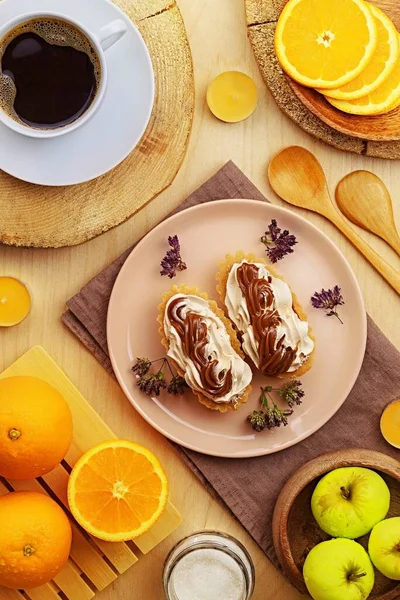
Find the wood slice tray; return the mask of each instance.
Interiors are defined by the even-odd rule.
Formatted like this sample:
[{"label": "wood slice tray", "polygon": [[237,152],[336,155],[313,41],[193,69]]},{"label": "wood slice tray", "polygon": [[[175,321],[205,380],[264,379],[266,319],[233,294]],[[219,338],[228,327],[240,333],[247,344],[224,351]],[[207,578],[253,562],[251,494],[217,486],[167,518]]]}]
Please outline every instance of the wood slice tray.
[{"label": "wood slice tray", "polygon": [[32,490],[46,493],[55,499],[65,508],[72,522],[73,536],[70,558],[65,566],[52,582],[34,589],[18,591],[0,587],[0,600],[89,600],[114,581],[123,573],[140,559],[140,553],[147,554],[178,527],[181,521],[180,514],[169,501],[164,513],[150,531],[137,538],[132,542],[122,542],[112,543],[99,540],[85,533],[68,512],[67,497],[67,484],[70,470],[83,453],[100,442],[117,438],[43,348],[35,346],[1,374],[0,378],[22,375],[39,377],[57,388],[68,402],[73,415],[74,433],[72,444],[64,461],[50,473],[36,480],[22,481],[0,479],[0,495],[16,490]]},{"label": "wood slice tray", "polygon": [[82,243],[116,226],[129,218],[170,185],[178,172],[185,156],[192,126],[194,110],[194,80],[192,58],[182,17],[175,0],[114,0],[115,4],[125,12],[137,25],[148,47],[154,67],[156,92],[153,112],[147,129],[142,139],[130,155],[118,166],[106,175],[84,184],[65,187],[43,187],[22,182],[0,171],[0,243],[17,246],[54,247],[70,246]]},{"label": "wood slice tray", "polygon": [[[320,529],[312,515],[311,506],[311,498],[317,482],[324,474],[341,467],[357,466],[371,469],[379,473],[387,483],[391,494],[391,501],[388,517],[400,516],[400,462],[382,453],[364,449],[348,449],[325,454],[303,465],[287,482],[282,489],[275,506],[273,518],[273,538],[275,550],[287,578],[301,593],[308,593],[302,574],[302,570],[307,553],[317,544],[332,538]],[[398,600],[400,596],[400,583],[386,578],[375,569],[375,585],[369,600]],[[367,550],[369,534],[357,539]]]},{"label": "wood slice tray", "polygon": [[[274,50],[274,39],[277,20],[287,0],[244,0],[245,4],[248,36],[251,43],[258,66],[265,82],[280,109],[293,121],[305,131],[320,140],[342,150],[372,157],[391,159],[400,159],[400,141],[370,141],[348,135],[340,132],[323,122],[305,106],[296,93],[288,78],[281,69]],[[400,12],[398,0],[370,0],[377,6],[394,18],[396,26],[400,29]]]}]

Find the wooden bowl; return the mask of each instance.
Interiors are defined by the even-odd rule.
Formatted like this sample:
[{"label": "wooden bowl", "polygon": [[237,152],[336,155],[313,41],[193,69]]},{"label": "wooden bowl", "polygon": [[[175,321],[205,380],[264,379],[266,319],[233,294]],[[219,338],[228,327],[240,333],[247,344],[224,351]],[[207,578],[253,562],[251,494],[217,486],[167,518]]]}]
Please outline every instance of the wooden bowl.
[{"label": "wooden bowl", "polygon": [[[338,131],[348,135],[366,140],[379,141],[389,141],[400,140],[400,107],[391,112],[383,115],[373,116],[360,116],[347,114],[340,111],[327,102],[323,95],[312,89],[301,86],[288,77],[289,82],[293,90],[302,103],[315,115],[332,128]],[[371,0],[371,2],[386,13],[393,21],[397,29],[400,31],[400,3],[396,0]]]},{"label": "wooden bowl", "polygon": [[[400,463],[396,460],[381,453],[359,449],[350,449],[326,454],[305,464],[287,481],[278,498],[273,515],[273,540],[276,553],[286,576],[299,591],[307,594],[307,590],[302,574],[303,564],[308,553],[316,544],[332,538],[319,528],[312,514],[311,507],[311,497],[316,485],[321,477],[328,472],[341,467],[357,466],[373,469],[383,477],[389,487],[391,494],[391,503],[388,517],[400,516]],[[375,570],[376,579],[374,588],[370,596],[370,600],[398,600],[400,596],[400,582],[390,580]],[[367,549],[369,534],[357,540]]]}]

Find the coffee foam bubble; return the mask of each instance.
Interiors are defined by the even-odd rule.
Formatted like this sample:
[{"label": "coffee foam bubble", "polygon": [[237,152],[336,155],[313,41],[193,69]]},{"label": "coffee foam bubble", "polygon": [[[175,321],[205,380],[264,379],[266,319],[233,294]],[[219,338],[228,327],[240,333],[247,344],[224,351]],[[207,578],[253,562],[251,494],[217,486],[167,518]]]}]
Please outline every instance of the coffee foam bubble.
[{"label": "coffee foam bubble", "polygon": [[14,103],[17,91],[14,81],[9,76],[2,74],[1,64],[2,58],[7,47],[16,37],[26,33],[33,33],[44,39],[47,43],[62,46],[68,46],[85,53],[93,64],[96,81],[96,93],[99,88],[101,77],[101,65],[98,53],[84,33],[72,24],[59,19],[47,17],[36,17],[36,18],[22,23],[18,25],[8,33],[0,42],[0,108],[9,116],[14,120],[24,125],[27,125],[19,118],[14,109]]}]

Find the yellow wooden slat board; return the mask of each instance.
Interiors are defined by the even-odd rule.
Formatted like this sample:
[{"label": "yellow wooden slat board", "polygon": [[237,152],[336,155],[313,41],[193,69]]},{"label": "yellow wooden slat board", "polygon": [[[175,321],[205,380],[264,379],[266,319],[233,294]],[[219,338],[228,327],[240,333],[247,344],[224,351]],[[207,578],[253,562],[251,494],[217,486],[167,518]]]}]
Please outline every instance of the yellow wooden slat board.
[{"label": "yellow wooden slat board", "polygon": [[70,560],[69,560],[64,567],[56,577],[54,577],[54,581],[69,599],[78,600],[91,600],[95,595],[95,591],[90,588],[81,577],[79,571]]},{"label": "yellow wooden slat board", "polygon": [[135,545],[140,549],[142,553],[147,554],[173,531],[178,528],[181,522],[181,515],[171,503],[168,504],[165,511],[164,518],[168,523],[168,527],[166,528],[166,524],[162,517],[155,524],[150,531],[134,540]]},{"label": "yellow wooden slat board", "polygon": [[[58,588],[51,582],[50,584],[36,588],[24,591],[30,600],[60,600],[60,596],[58,594]],[[1,600],[1,595],[0,599]]]},{"label": "yellow wooden slat board", "polygon": [[24,600],[24,598],[22,594],[15,590],[8,589],[4,588],[0,588],[0,600]]},{"label": "yellow wooden slat board", "polygon": [[[69,600],[89,600],[94,597],[96,591],[105,587],[136,562],[138,558],[126,543],[108,543],[93,538],[89,541],[87,534],[82,532],[79,527],[73,524],[73,542],[70,559],[53,583],[24,593],[32,600],[55,600],[59,597],[58,590],[62,591]],[[73,441],[65,460],[71,468],[84,452],[95,445],[108,439],[116,439],[115,435],[98,415],[64,373],[45,351],[42,347],[35,346],[1,374],[0,378],[21,375],[38,377],[48,382],[60,391],[70,406],[74,423],[74,432]],[[148,553],[179,526],[181,518],[174,506],[169,501],[166,509],[159,520],[150,531],[134,540],[135,545],[144,553]],[[43,482],[55,497],[67,508],[67,491],[68,473],[60,464],[55,470],[43,477]],[[39,479],[26,482],[16,481],[8,482],[14,490],[29,489],[46,492],[46,487],[42,487]],[[4,600],[23,600],[24,596],[18,592],[7,591]],[[0,495],[9,491],[0,481]],[[0,589],[0,600],[3,600],[3,592],[4,588]],[[82,574],[86,576],[90,585],[82,578]]]}]

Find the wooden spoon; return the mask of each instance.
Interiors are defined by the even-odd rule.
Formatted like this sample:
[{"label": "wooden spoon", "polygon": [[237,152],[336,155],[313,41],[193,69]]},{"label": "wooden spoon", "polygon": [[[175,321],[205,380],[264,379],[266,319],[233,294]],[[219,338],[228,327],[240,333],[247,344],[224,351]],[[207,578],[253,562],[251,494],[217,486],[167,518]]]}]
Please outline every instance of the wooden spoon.
[{"label": "wooden spoon", "polygon": [[369,171],[361,170],[350,173],[340,181],[336,189],[336,200],[339,208],[346,217],[355,224],[379,236],[385,241],[400,255],[400,239],[396,229],[391,198],[386,186],[380,178]]},{"label": "wooden spoon", "polygon": [[303,147],[291,146],[283,150],[272,159],[268,168],[268,177],[273,190],[283,199],[290,204],[313,211],[329,219],[350,241],[393,288],[400,294],[400,274],[377,254],[350,226],[333,204],[330,197],[325,176],[320,164],[314,155]]}]

